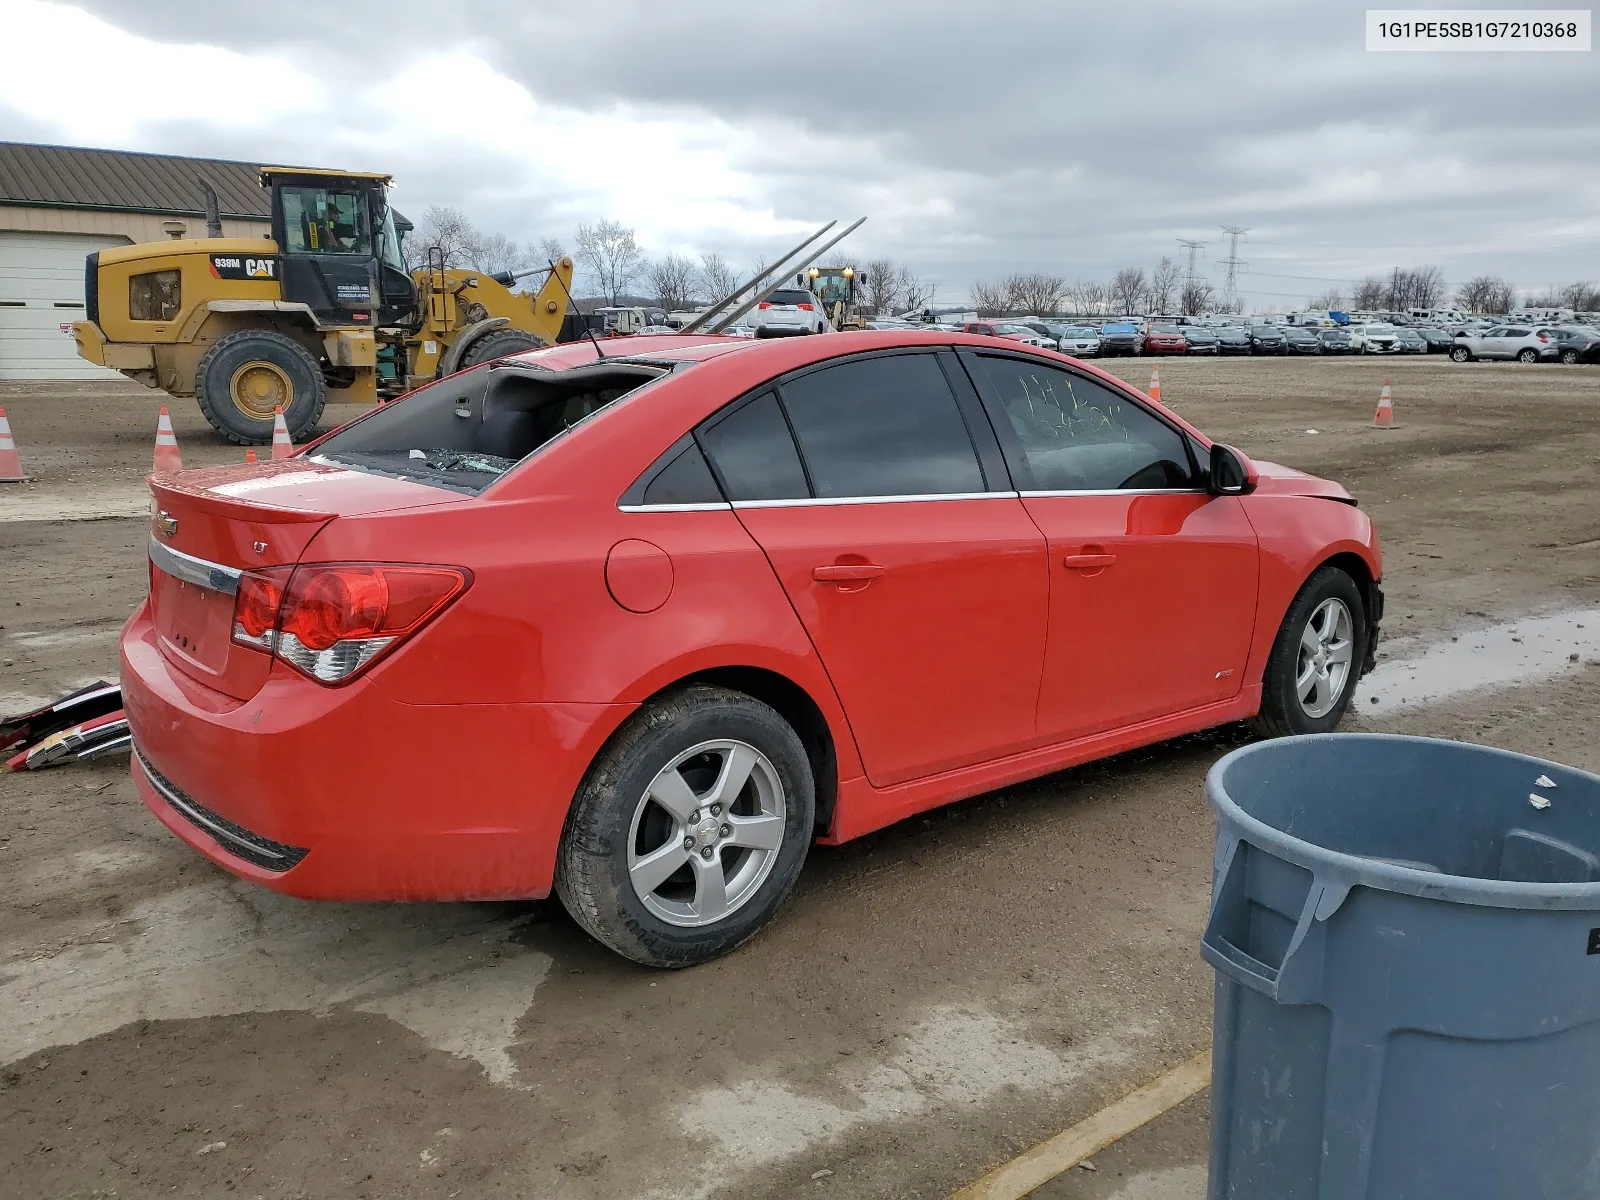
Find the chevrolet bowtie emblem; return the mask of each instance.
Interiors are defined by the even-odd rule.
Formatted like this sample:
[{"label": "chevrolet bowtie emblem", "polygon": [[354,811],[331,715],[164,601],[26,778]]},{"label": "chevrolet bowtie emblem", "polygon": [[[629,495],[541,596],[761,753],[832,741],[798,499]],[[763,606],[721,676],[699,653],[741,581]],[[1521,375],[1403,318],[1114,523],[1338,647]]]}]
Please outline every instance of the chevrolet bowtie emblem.
[{"label": "chevrolet bowtie emblem", "polygon": [[164,510],[160,510],[154,519],[153,524],[157,531],[167,538],[174,536],[178,527],[177,520]]}]

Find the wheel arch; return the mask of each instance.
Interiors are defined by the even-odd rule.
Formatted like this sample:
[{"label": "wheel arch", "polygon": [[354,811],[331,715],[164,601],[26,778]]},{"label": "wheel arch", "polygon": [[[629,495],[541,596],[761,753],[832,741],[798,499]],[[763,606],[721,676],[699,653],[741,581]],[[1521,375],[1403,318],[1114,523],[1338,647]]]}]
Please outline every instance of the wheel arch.
[{"label": "wheel arch", "polygon": [[1366,648],[1364,658],[1358,669],[1360,676],[1368,673],[1375,664],[1378,628],[1382,618],[1383,603],[1379,576],[1374,573],[1373,566],[1362,554],[1350,549],[1342,549],[1318,561],[1305,575],[1300,586],[1325,567],[1332,567],[1342,571],[1353,579],[1361,595],[1365,612]]},{"label": "wheel arch", "polygon": [[831,828],[839,790],[838,754],[833,730],[821,707],[805,688],[787,676],[769,668],[744,665],[726,665],[697,670],[660,687],[640,702],[641,708],[664,696],[697,684],[704,684],[742,693],[771,707],[795,730],[805,748],[816,786],[815,827],[819,836]]}]

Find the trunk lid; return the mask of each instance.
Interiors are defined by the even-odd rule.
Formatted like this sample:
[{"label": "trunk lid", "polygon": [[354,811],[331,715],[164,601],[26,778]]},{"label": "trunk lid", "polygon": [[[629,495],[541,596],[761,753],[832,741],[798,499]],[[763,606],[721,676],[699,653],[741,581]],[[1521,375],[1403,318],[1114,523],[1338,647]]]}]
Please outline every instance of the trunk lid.
[{"label": "trunk lid", "polygon": [[149,551],[151,616],[162,654],[172,666],[195,681],[238,699],[248,699],[265,683],[272,661],[268,652],[231,641],[237,580],[244,571],[295,565],[321,528],[340,517],[430,505],[465,502],[468,497],[425,485],[318,464],[305,459],[287,459],[269,463],[201,469],[149,479],[152,499]]}]

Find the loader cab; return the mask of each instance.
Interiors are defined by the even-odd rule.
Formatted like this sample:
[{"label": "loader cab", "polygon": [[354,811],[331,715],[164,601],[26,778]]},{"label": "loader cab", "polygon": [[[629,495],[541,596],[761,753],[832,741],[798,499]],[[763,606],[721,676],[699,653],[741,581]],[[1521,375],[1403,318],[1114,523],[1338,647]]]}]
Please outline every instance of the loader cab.
[{"label": "loader cab", "polygon": [[416,288],[404,264],[396,222],[387,197],[389,177],[385,175],[265,167],[259,178],[271,196],[272,234],[280,252],[279,277],[282,300],[308,305],[319,325],[397,327],[412,324],[417,302]]}]

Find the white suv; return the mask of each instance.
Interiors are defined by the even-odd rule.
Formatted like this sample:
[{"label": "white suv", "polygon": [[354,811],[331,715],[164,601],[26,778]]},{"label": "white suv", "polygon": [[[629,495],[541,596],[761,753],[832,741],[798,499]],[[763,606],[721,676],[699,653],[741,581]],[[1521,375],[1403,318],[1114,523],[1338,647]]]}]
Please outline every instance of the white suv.
[{"label": "white suv", "polygon": [[750,316],[757,337],[767,337],[823,333],[832,331],[822,304],[810,291],[798,288],[781,288],[774,291],[758,304]]},{"label": "white suv", "polygon": [[1364,323],[1348,326],[1352,350],[1357,353],[1397,353],[1402,349],[1395,326],[1383,323]]}]

